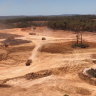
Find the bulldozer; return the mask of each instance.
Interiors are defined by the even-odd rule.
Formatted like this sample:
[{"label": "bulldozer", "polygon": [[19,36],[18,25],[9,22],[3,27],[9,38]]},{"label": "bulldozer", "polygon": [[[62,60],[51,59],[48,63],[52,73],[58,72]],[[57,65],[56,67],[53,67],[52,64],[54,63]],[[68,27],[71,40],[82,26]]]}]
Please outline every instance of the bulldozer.
[{"label": "bulldozer", "polygon": [[26,66],[30,66],[32,62],[31,58],[30,60],[29,58],[26,63]]}]

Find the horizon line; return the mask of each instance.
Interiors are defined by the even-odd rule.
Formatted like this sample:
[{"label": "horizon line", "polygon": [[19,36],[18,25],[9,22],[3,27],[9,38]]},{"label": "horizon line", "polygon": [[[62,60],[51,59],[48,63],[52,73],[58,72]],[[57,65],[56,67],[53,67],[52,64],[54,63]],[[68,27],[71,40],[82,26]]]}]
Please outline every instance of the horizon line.
[{"label": "horizon line", "polygon": [[96,14],[77,14],[73,13],[75,14],[54,14],[50,15],[52,14],[48,15],[43,15],[45,14],[41,15],[0,15],[1,16],[61,16],[66,15],[64,16],[70,15],[68,16],[73,15],[96,15]]}]

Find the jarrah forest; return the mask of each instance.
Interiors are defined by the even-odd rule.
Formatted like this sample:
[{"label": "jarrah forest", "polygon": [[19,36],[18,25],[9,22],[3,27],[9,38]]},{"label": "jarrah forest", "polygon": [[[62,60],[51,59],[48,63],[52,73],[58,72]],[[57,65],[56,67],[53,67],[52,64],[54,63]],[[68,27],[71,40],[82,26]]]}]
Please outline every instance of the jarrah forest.
[{"label": "jarrah forest", "polygon": [[1,17],[2,18],[4,19],[2,20],[0,20],[1,24],[3,24],[9,28],[22,28],[34,26],[40,27],[38,26],[46,26],[53,29],[69,30],[70,31],[84,31],[95,32],[96,30],[96,15],[70,15],[68,16],[64,15],[66,16],[60,15],[56,15],[58,16],[20,16],[14,17],[13,15],[13,18],[9,16],[9,17],[10,18],[6,17],[5,18]]}]

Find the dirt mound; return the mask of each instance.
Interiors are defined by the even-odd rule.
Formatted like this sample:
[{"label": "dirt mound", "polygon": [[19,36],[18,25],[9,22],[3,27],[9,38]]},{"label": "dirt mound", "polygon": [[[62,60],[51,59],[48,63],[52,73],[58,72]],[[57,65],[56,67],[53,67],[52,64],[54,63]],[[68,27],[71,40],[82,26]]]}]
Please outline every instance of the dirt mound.
[{"label": "dirt mound", "polygon": [[73,49],[72,49],[70,44],[72,43],[68,42],[63,42],[61,43],[50,43],[43,45],[42,49],[41,47],[41,52],[55,53],[72,53]]},{"label": "dirt mound", "polygon": [[60,67],[56,68],[52,68],[47,70],[44,70],[40,71],[27,74],[24,76],[27,80],[33,79],[37,79],[45,77],[52,75],[61,75],[59,74],[63,75],[69,72],[70,70],[71,72],[71,69],[67,67]]},{"label": "dirt mound", "polygon": [[25,78],[28,80],[32,79],[36,79],[48,76],[52,75],[52,72],[49,70],[45,70],[41,71],[38,71],[40,72],[26,74]]}]

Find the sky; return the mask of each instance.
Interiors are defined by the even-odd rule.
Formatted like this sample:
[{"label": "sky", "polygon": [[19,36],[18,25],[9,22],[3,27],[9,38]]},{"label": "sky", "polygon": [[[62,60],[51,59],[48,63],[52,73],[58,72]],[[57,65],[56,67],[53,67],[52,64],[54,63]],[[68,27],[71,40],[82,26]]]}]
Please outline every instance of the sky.
[{"label": "sky", "polygon": [[30,16],[39,15],[55,15],[70,14],[96,14],[96,0],[0,0],[0,16],[11,16],[26,15]]}]

